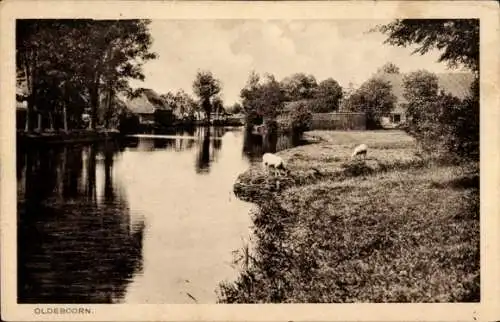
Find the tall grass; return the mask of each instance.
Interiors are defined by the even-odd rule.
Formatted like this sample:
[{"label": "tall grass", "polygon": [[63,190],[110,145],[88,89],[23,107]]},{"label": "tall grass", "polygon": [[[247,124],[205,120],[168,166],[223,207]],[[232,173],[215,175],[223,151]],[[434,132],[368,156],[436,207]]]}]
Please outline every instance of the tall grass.
[{"label": "tall grass", "polygon": [[[374,148],[376,142],[371,142],[371,159],[364,161],[351,161],[346,158],[350,146],[369,138],[366,132],[342,134],[322,134],[326,138],[313,149],[309,145],[282,152],[282,157],[287,157],[293,174],[285,178],[269,178],[254,168],[241,175],[235,186],[235,192],[241,198],[259,204],[259,211],[253,214],[254,232],[256,243],[252,250],[253,259],[235,281],[221,283],[219,301],[223,303],[252,303],[387,302],[479,302],[479,179],[476,164],[467,166],[441,163],[416,156],[412,140],[405,139],[408,145],[390,149],[391,140],[400,144],[400,133],[373,134],[379,138],[380,148]],[[336,156],[324,153],[324,149],[337,152]]]}]

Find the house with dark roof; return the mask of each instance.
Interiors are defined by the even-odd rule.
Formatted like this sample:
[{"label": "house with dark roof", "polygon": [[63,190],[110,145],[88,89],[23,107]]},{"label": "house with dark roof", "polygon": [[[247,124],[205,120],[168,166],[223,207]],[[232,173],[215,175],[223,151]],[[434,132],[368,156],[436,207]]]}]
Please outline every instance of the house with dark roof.
[{"label": "house with dark roof", "polygon": [[138,116],[140,124],[147,125],[154,125],[156,120],[155,117],[155,112],[159,111],[162,112],[168,112],[173,115],[171,107],[163,101],[159,94],[157,94],[154,90],[150,89],[140,89],[138,96],[131,99],[127,99],[124,95],[119,97],[122,101],[124,101],[127,108],[130,112]]},{"label": "house with dark roof", "polygon": [[[394,108],[388,117],[382,117],[382,125],[388,127],[393,127],[406,121],[406,110],[405,105],[407,102],[403,95],[404,90],[403,81],[404,74],[380,74],[379,77],[390,82],[392,86],[392,90],[397,100]],[[474,79],[474,75],[470,73],[437,73],[439,89],[445,92],[462,99],[468,95],[470,87]]]}]

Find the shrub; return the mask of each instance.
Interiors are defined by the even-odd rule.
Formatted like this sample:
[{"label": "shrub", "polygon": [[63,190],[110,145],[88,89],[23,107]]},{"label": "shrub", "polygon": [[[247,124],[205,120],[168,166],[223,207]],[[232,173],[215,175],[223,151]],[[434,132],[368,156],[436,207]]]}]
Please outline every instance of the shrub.
[{"label": "shrub", "polygon": [[479,156],[479,100],[478,81],[476,80],[471,87],[471,92],[467,98],[462,100],[449,94],[441,93],[431,99],[429,98],[415,98],[407,104],[407,122],[404,128],[410,135],[416,138],[422,150],[430,154],[442,156],[446,153],[448,158],[461,158],[478,160]]},{"label": "shrub", "polygon": [[299,103],[291,112],[291,127],[294,132],[303,132],[309,130],[311,126],[312,120],[312,114],[309,109],[304,103]]}]

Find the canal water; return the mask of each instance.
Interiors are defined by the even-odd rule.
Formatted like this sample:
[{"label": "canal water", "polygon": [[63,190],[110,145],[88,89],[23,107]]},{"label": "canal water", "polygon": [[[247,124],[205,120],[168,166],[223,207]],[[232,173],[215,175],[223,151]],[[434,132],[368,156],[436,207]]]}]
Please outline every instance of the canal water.
[{"label": "canal water", "polygon": [[260,162],[262,153],[280,150],[296,145],[297,141],[289,137],[267,139],[247,133],[243,128],[226,128],[218,127],[126,138],[117,142],[63,145],[43,148],[17,148],[18,212],[18,303],[149,303],[154,304],[177,303],[215,303],[217,299],[216,291],[220,282],[233,280],[238,275],[238,267],[234,266],[235,251],[244,247],[251,235],[251,220],[249,213],[253,206],[236,198],[233,193],[233,185],[238,175],[247,169],[252,162]]}]

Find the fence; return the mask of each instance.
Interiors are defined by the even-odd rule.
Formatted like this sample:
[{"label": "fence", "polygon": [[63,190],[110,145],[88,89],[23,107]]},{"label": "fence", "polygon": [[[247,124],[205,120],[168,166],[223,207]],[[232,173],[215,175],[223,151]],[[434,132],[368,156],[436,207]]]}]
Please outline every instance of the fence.
[{"label": "fence", "polygon": [[313,130],[366,130],[366,117],[365,113],[343,112],[335,112],[331,113],[313,113],[311,128]]}]

